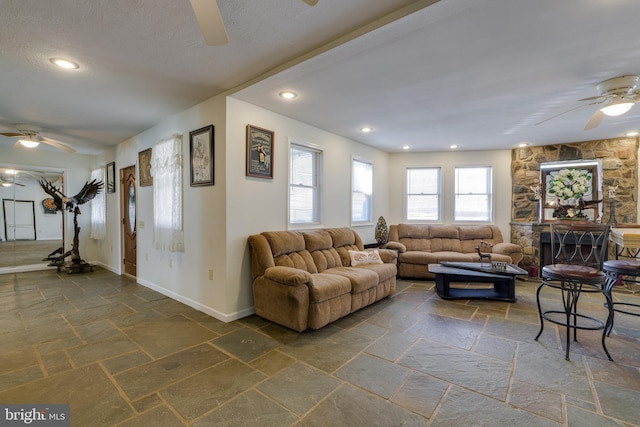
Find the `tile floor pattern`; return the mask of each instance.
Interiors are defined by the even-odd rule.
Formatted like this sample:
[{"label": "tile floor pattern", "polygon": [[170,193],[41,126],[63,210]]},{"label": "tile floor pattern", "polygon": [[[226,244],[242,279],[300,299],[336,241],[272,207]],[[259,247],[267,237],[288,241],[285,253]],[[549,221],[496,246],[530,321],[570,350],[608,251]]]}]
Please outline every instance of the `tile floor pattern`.
[{"label": "tile floor pattern", "polygon": [[[69,403],[72,426],[390,426],[640,426],[640,317],[617,316],[615,329],[607,343],[615,362],[608,362],[600,346],[600,332],[580,331],[579,342],[572,345],[570,362],[564,361],[563,329],[547,323],[539,343],[533,340],[539,328],[535,300],[536,281],[517,281],[518,303],[478,301],[444,301],[434,294],[433,282],[398,281],[398,293],[318,331],[295,333],[254,316],[226,324],[109,271],[98,269],[92,273],[68,275],[50,271],[0,275],[0,403]],[[581,299],[583,307],[603,315],[602,301],[594,296]],[[545,295],[545,303],[554,304],[550,295]],[[617,299],[628,294],[615,293]]]}]

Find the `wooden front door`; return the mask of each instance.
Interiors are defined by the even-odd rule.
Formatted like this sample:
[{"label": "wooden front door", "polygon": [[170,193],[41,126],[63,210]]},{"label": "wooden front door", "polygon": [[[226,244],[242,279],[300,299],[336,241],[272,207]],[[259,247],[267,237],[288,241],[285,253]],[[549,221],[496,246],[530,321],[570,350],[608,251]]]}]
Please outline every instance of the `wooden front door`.
[{"label": "wooden front door", "polygon": [[136,190],[135,165],[127,167],[120,170],[121,180],[122,208],[122,221],[123,229],[122,233],[123,239],[123,255],[124,273],[133,276],[137,276],[137,241],[136,218]]}]

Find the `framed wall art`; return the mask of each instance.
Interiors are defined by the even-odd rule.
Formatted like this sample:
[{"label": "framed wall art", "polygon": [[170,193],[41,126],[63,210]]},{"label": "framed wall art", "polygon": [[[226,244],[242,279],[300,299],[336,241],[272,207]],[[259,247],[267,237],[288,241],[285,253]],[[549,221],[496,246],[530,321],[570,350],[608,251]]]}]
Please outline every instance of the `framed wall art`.
[{"label": "framed wall art", "polygon": [[207,186],[214,185],[214,126],[210,125],[200,129],[190,132],[190,161],[191,165],[190,180],[191,186]]},{"label": "framed wall art", "polygon": [[274,132],[250,125],[247,126],[246,147],[246,176],[268,179],[273,179],[273,154]]},{"label": "framed wall art", "polygon": [[140,152],[139,153],[139,187],[153,186],[153,178],[150,171],[151,167],[152,148],[149,148]]},{"label": "framed wall art", "polygon": [[106,165],[106,183],[107,193],[115,193],[116,191],[115,168],[115,162],[111,162]]},{"label": "framed wall art", "polygon": [[595,220],[602,217],[603,211],[602,198],[602,164],[599,159],[589,160],[564,161],[541,163],[540,168],[541,177],[540,181],[542,185],[541,196],[542,213],[541,218],[542,222],[554,221],[558,219],[578,219]]}]

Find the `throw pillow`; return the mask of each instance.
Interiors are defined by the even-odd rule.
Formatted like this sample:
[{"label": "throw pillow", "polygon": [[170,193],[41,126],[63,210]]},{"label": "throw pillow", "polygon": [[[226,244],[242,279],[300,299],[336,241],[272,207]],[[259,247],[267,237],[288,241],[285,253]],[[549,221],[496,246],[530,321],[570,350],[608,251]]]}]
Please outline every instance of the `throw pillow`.
[{"label": "throw pillow", "polygon": [[351,261],[351,265],[354,266],[368,264],[382,264],[383,262],[380,257],[378,250],[363,251],[359,251],[349,250]]}]

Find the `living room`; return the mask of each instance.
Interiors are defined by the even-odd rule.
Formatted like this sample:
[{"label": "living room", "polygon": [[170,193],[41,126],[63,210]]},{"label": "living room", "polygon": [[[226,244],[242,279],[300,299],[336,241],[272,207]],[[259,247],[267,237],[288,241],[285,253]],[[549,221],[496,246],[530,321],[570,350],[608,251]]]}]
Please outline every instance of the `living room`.
[{"label": "living room", "polygon": [[[455,125],[436,126],[430,118],[422,117],[434,130],[433,134],[425,131],[414,141],[426,141],[436,148],[402,150],[403,140],[386,134],[386,138],[394,147],[383,149],[364,143],[364,137],[348,137],[296,118],[290,114],[248,102],[246,89],[269,94],[271,90],[258,84],[223,93],[173,113],[96,154],[67,154],[55,151],[29,151],[13,148],[13,142],[0,145],[0,166],[30,166],[65,170],[65,188],[72,194],[89,179],[91,172],[115,161],[116,176],[122,168],[132,165],[139,167],[139,154],[170,135],[182,135],[182,169],[185,252],[169,252],[155,249],[153,242],[153,187],[139,187],[136,194],[137,268],[134,281],[140,285],[170,298],[220,321],[232,323],[239,319],[248,330],[257,320],[253,315],[250,261],[247,236],[265,231],[294,229],[288,223],[289,149],[292,142],[322,150],[321,221],[316,227],[351,227],[351,166],[353,158],[364,159],[373,163],[373,219],[370,224],[353,226],[366,243],[374,243],[375,220],[382,215],[390,225],[405,222],[405,182],[407,167],[442,167],[442,223],[453,223],[454,168],[461,166],[490,166],[493,174],[492,222],[499,227],[508,241],[512,235],[512,221],[533,219],[514,216],[514,182],[512,166],[520,140],[510,129],[483,128],[483,106],[474,106],[472,93],[457,94],[480,112],[478,121],[463,126],[475,127],[478,136],[461,141],[458,148],[449,148],[450,140],[440,132]],[[106,237],[99,240],[90,238],[91,219],[88,208],[79,218],[81,230],[80,243],[83,258],[111,272],[113,279],[100,279],[118,281],[122,272],[122,185],[117,180],[115,192],[106,194]],[[214,125],[215,181],[213,186],[190,187],[189,133],[208,125]],[[246,125],[256,126],[274,132],[272,167],[273,179],[248,178],[246,171]],[[541,120],[575,106],[577,90],[596,95],[595,83],[615,75],[597,76],[595,82],[582,82],[553,100],[553,105],[527,117],[529,127],[534,118]],[[578,130],[546,140],[547,145],[562,146],[589,143],[593,134],[581,130],[594,108],[576,118],[569,114],[565,121]],[[623,136],[637,117],[634,108],[626,118],[603,121],[600,129],[615,129],[597,140],[621,141],[634,146],[637,159],[637,138]],[[487,90],[498,99],[503,89],[502,82],[487,81]],[[531,313],[502,307],[496,310],[508,317],[507,310],[531,321]],[[422,284],[418,284],[402,296],[407,300],[415,298]],[[74,233],[68,217],[65,238],[69,246]],[[439,109],[441,97],[421,100],[431,104],[434,111]],[[500,147],[490,146],[492,138],[510,142]],[[481,315],[489,315],[493,308],[482,307],[476,310]],[[268,88],[278,83],[277,79],[263,79]],[[637,213],[637,201],[634,206],[618,206]],[[5,279],[18,270],[1,271]],[[533,75],[523,78],[516,75],[513,80],[537,79]],[[436,310],[448,310],[430,299]],[[577,77],[561,79],[568,85]],[[571,406],[576,407],[589,400],[585,398]],[[463,73],[458,76],[463,80],[473,77]],[[287,111],[296,110],[295,104],[288,104]],[[220,335],[225,327],[216,323]],[[144,402],[153,407],[153,398]],[[92,281],[88,273],[81,279]],[[444,116],[452,116],[451,110],[447,109]],[[47,272],[56,277],[55,268]],[[364,320],[354,315],[353,322]],[[385,130],[373,128],[380,135]],[[282,339],[292,339],[285,332]]]}]

